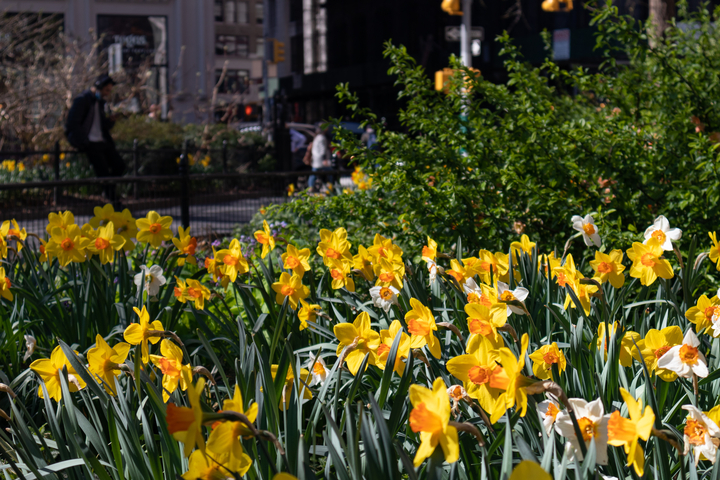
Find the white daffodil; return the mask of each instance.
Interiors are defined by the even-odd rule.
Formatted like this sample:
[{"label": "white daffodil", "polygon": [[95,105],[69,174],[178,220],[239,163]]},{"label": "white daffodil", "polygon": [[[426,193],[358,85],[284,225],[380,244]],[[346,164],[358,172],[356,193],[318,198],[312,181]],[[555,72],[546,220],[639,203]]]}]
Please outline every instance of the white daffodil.
[{"label": "white daffodil", "polygon": [[559,403],[555,400],[551,398],[539,403],[536,407],[545,428],[547,435],[550,435],[553,430],[557,417],[560,412]]},{"label": "white daffodil", "polygon": [[574,215],[571,220],[573,223],[573,228],[582,234],[584,242],[587,246],[595,245],[598,249],[601,245],[601,239],[598,233],[598,228],[595,224],[592,215],[586,215],[584,218],[578,215]]},{"label": "white daffodil", "polygon": [[312,377],[311,386],[324,383],[327,377],[328,373],[327,367],[323,359],[319,355],[319,351],[316,355],[311,355],[310,360],[307,367],[312,369],[311,371]]},{"label": "white daffodil", "polygon": [[26,351],[23,358],[23,361],[27,361],[31,357],[35,350],[37,342],[34,336],[25,334],[24,339],[26,343]]},{"label": "white daffodil", "polygon": [[698,346],[701,344],[692,329],[688,329],[683,339],[683,343],[672,347],[663,356],[658,359],[657,366],[660,369],[666,369],[674,372],[679,376],[684,378],[691,379],[693,374],[702,378],[707,377],[708,373],[707,363],[703,354],[699,351]]},{"label": "white daffodil", "polygon": [[386,287],[376,286],[369,289],[370,293],[375,306],[381,308],[386,312],[388,312],[393,304],[398,305],[397,294],[400,292],[395,288],[391,286]]},{"label": "white daffodil", "polygon": [[682,230],[675,228],[670,228],[669,222],[662,214],[656,218],[652,226],[647,228],[644,233],[644,244],[647,244],[651,239],[659,245],[666,251],[673,251],[673,247],[672,242],[680,239],[682,235]]},{"label": "white daffodil", "polygon": [[[596,464],[606,465],[608,460],[607,451],[608,434],[607,427],[609,416],[604,414],[604,408],[600,399],[588,403],[583,399],[574,398],[568,400],[574,411],[585,445],[589,446],[591,440],[594,439],[596,450]],[[563,410],[556,416],[555,429],[557,433],[569,440],[578,458],[582,461],[582,453],[568,410]]]},{"label": "white daffodil", "polygon": [[715,464],[717,448],[711,437],[720,438],[720,429],[717,424],[701,411],[692,405],[685,405],[681,407],[689,412],[684,430],[684,453],[686,456],[692,447],[696,466],[701,456]]},{"label": "white daffodil", "polygon": [[473,278],[468,278],[463,285],[463,290],[468,296],[473,293],[479,297],[482,297],[482,290],[476,283]]},{"label": "white daffodil", "polygon": [[[503,282],[498,281],[497,283],[498,301],[505,303],[516,300],[523,303],[529,294],[528,290],[522,287],[517,287],[513,290],[509,290],[509,285]],[[522,308],[512,305],[507,305],[507,314],[515,313],[519,315],[524,315],[525,313]]]},{"label": "white daffodil", "polygon": [[436,280],[438,269],[436,262],[435,262],[431,260],[427,261],[427,267],[429,272],[429,276],[430,284],[433,284]]},{"label": "white daffodil", "polygon": [[156,264],[149,268],[145,265],[141,267],[141,272],[134,276],[134,283],[139,289],[143,282],[144,277],[144,290],[151,296],[156,296],[159,292],[160,287],[166,284],[166,279],[163,275],[163,271],[161,267]]}]

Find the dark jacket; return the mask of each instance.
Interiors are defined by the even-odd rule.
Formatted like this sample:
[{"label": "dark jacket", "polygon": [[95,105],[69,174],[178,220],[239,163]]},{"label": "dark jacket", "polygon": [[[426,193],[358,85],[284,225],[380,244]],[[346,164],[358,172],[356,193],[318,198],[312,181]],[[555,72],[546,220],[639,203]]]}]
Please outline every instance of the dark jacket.
[{"label": "dark jacket", "polygon": [[94,114],[94,108],[95,102],[100,102],[99,108],[100,114],[100,122],[102,134],[107,143],[114,144],[110,131],[115,122],[107,118],[105,114],[105,101],[102,99],[98,99],[92,91],[86,90],[76,97],[68,113],[65,128],[65,133],[69,143],[74,147],[81,151],[85,149],[88,143],[88,136],[92,126]]}]

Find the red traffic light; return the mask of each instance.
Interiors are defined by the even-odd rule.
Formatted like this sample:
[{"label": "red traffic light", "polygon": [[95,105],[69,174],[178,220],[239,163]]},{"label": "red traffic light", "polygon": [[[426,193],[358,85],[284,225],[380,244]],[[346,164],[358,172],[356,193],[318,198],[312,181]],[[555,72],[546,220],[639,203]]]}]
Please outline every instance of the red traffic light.
[{"label": "red traffic light", "polygon": [[245,108],[245,115],[248,117],[252,115],[253,113],[253,109],[252,105],[246,105]]}]

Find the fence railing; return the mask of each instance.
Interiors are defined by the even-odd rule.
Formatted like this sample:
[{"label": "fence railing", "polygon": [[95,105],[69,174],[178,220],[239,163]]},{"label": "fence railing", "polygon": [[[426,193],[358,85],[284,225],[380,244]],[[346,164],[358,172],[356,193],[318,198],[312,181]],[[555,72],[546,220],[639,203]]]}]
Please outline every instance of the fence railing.
[{"label": "fence railing", "polygon": [[[236,225],[247,222],[264,206],[289,201],[288,188],[291,183],[299,190],[305,188],[310,172],[236,172],[229,169],[215,173],[191,173],[186,148],[180,154],[176,172],[170,175],[132,175],[120,177],[61,179],[57,168],[54,180],[0,183],[0,221],[14,218],[30,232],[39,234],[45,230],[48,213],[69,210],[73,212],[79,225],[86,222],[94,215],[94,207],[109,203],[108,186],[113,188],[117,208],[127,208],[138,219],[152,209],[163,215],[172,215],[176,220],[174,225],[191,226],[195,235],[220,235],[230,233]],[[350,171],[332,170],[319,173],[325,181],[336,180],[350,175]]]}]

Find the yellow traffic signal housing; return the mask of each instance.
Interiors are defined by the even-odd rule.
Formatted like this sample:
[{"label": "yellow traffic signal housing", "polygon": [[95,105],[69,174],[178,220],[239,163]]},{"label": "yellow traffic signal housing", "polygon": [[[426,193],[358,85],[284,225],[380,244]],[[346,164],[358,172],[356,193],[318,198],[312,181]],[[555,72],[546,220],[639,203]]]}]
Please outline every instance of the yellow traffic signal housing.
[{"label": "yellow traffic signal housing", "polygon": [[460,0],[443,0],[441,4],[441,9],[451,15],[463,15],[460,4]]},{"label": "yellow traffic signal housing", "polygon": [[273,63],[277,63],[285,61],[285,46],[284,42],[281,42],[277,40],[273,40]]},{"label": "yellow traffic signal housing", "polygon": [[568,12],[573,10],[573,0],[544,0],[541,5],[542,11],[553,12]]},{"label": "yellow traffic signal housing", "polygon": [[[450,68],[445,68],[435,72],[435,90],[439,91],[443,91],[447,94],[449,90],[447,84],[449,81],[451,76],[454,74],[455,70]],[[472,68],[469,69],[476,77],[481,75],[480,70]],[[468,83],[466,78],[466,85]]]}]

